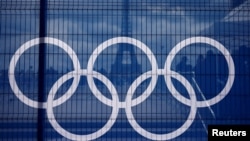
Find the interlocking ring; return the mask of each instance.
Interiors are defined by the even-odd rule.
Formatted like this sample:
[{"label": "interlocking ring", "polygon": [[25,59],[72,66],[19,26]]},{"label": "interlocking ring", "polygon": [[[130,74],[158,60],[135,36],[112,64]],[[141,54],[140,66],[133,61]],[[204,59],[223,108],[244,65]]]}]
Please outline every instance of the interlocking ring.
[{"label": "interlocking ring", "polygon": [[[177,44],[170,52],[166,60],[165,65],[165,69],[169,71],[171,70],[171,63],[173,60],[176,54],[182,49],[189,45],[196,43],[204,43],[212,46],[219,50],[224,56],[226,60],[228,67],[229,72],[228,75],[228,79],[225,86],[224,87],[218,95],[208,100],[202,101],[197,101],[196,107],[208,107],[217,103],[221,101],[229,92],[233,84],[235,75],[235,69],[233,60],[229,52],[222,44],[215,40],[210,38],[204,37],[192,37],[187,39],[186,39]],[[177,100],[186,105],[191,106],[191,101],[183,96],[179,94],[179,93],[174,87],[171,81],[170,76],[173,76],[171,75],[165,75],[165,81],[167,85],[168,88],[172,94],[176,94],[177,95],[173,95]]]},{"label": "interlocking ring", "polygon": [[[156,59],[151,50],[143,43],[135,39],[127,37],[117,37],[108,40],[99,45],[93,52],[89,59],[87,66],[87,70],[89,75],[87,75],[87,81],[89,86],[93,86],[90,88],[96,97],[105,104],[111,106],[112,101],[101,94],[96,96],[95,91],[99,91],[98,90],[91,75],[91,74],[93,71],[93,66],[99,54],[104,50],[110,46],[116,44],[121,43],[125,43],[133,45],[138,48],[142,50],[147,56],[152,66],[152,73],[154,73],[156,74],[158,68]],[[150,94],[152,92],[151,89],[154,88],[157,82],[158,75],[152,75],[152,78],[150,83],[147,88],[143,93],[143,94],[132,101],[132,106],[138,105],[139,104],[145,100]],[[125,108],[127,104],[126,102],[119,102],[118,106],[121,108]]]},{"label": "interlocking ring", "polygon": [[[124,108],[126,113],[127,118],[132,127],[136,132],[145,137],[152,140],[169,140],[177,137],[184,133],[192,124],[196,116],[197,108],[202,107],[207,107],[215,104],[221,101],[229,92],[234,81],[235,69],[233,60],[230,54],[223,45],[213,39],[206,37],[192,37],[184,40],[177,44],[170,52],[167,58],[163,69],[158,68],[157,62],[155,57],[151,50],[143,43],[133,38],[127,37],[117,37],[109,39],[98,46],[91,55],[88,61],[86,69],[81,69],[79,61],[75,53],[69,45],[55,38],[46,37],[44,38],[37,38],[24,43],[15,53],[10,61],[9,72],[9,81],[11,88],[18,99],[28,106],[35,108],[42,108],[47,110],[47,117],[53,128],[60,134],[66,138],[73,140],[93,140],[100,137],[110,130],[116,120],[120,108]],[[15,67],[21,55],[32,46],[40,44],[41,43],[45,43],[55,45],[61,48],[69,55],[73,62],[74,70],[65,74],[56,81],[49,92],[47,102],[40,102],[32,100],[25,96],[16,83],[14,72],[15,72]],[[228,65],[229,73],[228,79],[226,85],[216,97],[203,101],[197,101],[194,89],[185,77],[178,73],[171,70],[171,64],[176,54],[185,47],[195,43],[203,43],[211,45],[220,51],[224,56]],[[54,115],[53,108],[63,103],[71,97],[77,89],[81,76],[86,76],[90,89],[99,101],[108,106],[112,107],[112,112],[110,118],[102,128],[93,133],[85,135],[80,135],[69,132],[60,126],[56,120]],[[190,112],[186,120],[183,125],[174,131],[164,134],[157,134],[144,130],[136,121],[132,112],[132,107],[137,105],[143,102],[150,96],[156,85],[157,81],[159,75],[163,75],[167,86],[172,95],[180,102],[191,107]],[[119,43],[125,43],[130,44],[138,48],[146,54],[152,66],[150,71],[146,72],[139,76],[133,81],[128,90],[125,101],[120,101],[119,99],[117,90],[110,80],[100,73],[93,70],[93,66],[99,54],[104,50],[110,46]],[[64,95],[54,101],[55,95],[58,89],[68,80],[73,78],[73,83]],[[112,99],[107,98],[99,91],[94,82],[93,77],[104,83],[110,92],[112,97]],[[176,90],[171,80],[171,77],[182,83],[182,85],[186,87],[190,99],[184,97]],[[143,82],[151,77],[151,80],[147,88],[141,95],[134,99],[132,99],[136,89]]]},{"label": "interlocking ring", "polygon": [[[171,74],[171,78],[172,77],[181,82],[184,87],[184,84],[187,88],[187,90],[191,100],[191,104],[190,106],[191,108],[190,113],[187,120],[186,121],[183,125],[174,131],[166,134],[157,134],[149,132],[142,128],[136,121],[133,115],[131,108],[132,108],[131,103],[132,105],[132,98],[134,93],[136,89],[137,88],[132,86],[134,85],[139,86],[141,83],[150,77],[152,77],[152,72],[150,71],[144,74],[147,74],[143,77],[141,76],[139,77],[133,82],[128,91],[126,99],[126,107],[125,111],[126,111],[127,118],[130,124],[133,128],[133,129],[143,136],[149,139],[154,140],[169,140],[174,138],[180,135],[186,131],[189,128],[193,121],[196,115],[197,108],[196,105],[196,96],[194,90],[189,82],[181,75],[175,72],[168,72],[164,69],[165,70],[158,69],[157,74],[160,75],[166,75],[164,76]],[[151,93],[153,90],[152,88]],[[174,95],[173,92],[172,95]]]},{"label": "interlocking ring", "polygon": [[[73,51],[71,47],[62,41],[54,38],[46,37],[44,38],[38,38],[28,41],[21,46],[20,47],[15,53],[12,57],[9,67],[9,81],[11,88],[18,99],[27,105],[34,108],[46,108],[47,102],[38,102],[30,99],[26,96],[23,93],[19,88],[16,82],[15,75],[15,68],[20,57],[25,51],[36,45],[43,43],[55,45],[64,50],[69,56],[72,60],[74,69],[76,70],[81,68],[80,65],[80,63],[77,57],[75,52]],[[70,89],[65,93],[70,95],[64,95],[53,102],[53,106],[57,106],[63,103],[73,95],[73,93],[69,93],[72,91]],[[78,84],[80,80],[80,76],[79,75],[74,78],[71,89],[74,90],[78,87]]]},{"label": "interlocking ring", "polygon": [[[54,116],[53,107],[53,100],[57,91],[60,86],[68,80],[77,76],[78,75],[88,75],[87,71],[85,70],[77,70],[68,73],[59,78],[57,82],[53,85],[49,93],[48,99],[47,102],[47,116],[49,121],[54,129],[59,133],[65,137],[72,140],[93,140],[101,136],[107,132],[112,126],[115,122],[119,111],[119,108],[116,104],[118,100],[118,96],[116,90],[110,81],[103,75],[99,73],[94,71],[92,72],[92,76],[96,78],[102,82],[106,82],[104,83],[108,85],[107,86],[108,89],[111,93],[112,98],[112,102],[111,106],[113,107],[112,112],[110,118],[106,124],[102,128],[95,132],[87,135],[78,135],[67,131],[59,125]],[[74,92],[75,91],[71,92],[74,93]]]}]

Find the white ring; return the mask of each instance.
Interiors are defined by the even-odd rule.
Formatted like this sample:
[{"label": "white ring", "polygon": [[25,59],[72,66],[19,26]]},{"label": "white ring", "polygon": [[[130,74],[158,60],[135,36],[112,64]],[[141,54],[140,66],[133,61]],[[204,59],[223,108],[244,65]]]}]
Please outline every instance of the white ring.
[{"label": "white ring", "polygon": [[[156,74],[158,68],[156,59],[155,57],[149,48],[145,44],[140,41],[133,38],[127,37],[116,37],[108,40],[99,45],[93,52],[89,59],[88,63],[87,68],[88,73],[91,74],[92,71],[93,73],[93,66],[99,54],[104,50],[110,46],[115,44],[122,43],[126,43],[131,44],[140,49],[146,54],[152,66],[152,73],[155,74]],[[143,93],[143,94],[138,97],[132,101],[132,106],[134,106],[141,103],[142,102],[150,95],[150,93],[157,83],[158,75],[152,75],[152,78],[150,83],[147,88]],[[112,101],[106,97],[101,94],[95,84],[93,79],[92,75],[87,75],[87,81],[89,86],[91,86],[90,88],[97,98],[105,104],[111,106],[112,106]],[[126,106],[126,103],[122,102],[119,101],[119,105],[122,109],[123,108]]]},{"label": "white ring", "polygon": [[[68,73],[59,78],[57,82],[53,85],[49,93],[47,103],[47,116],[49,121],[54,129],[60,134],[66,138],[73,140],[80,140],[78,141],[85,140],[93,140],[100,137],[101,136],[107,132],[108,132],[115,122],[119,111],[119,107],[117,106],[116,105],[119,99],[116,91],[114,87],[108,79],[103,75],[99,73],[93,71],[92,73],[94,77],[98,79],[106,84],[108,84],[107,87],[111,93],[112,97],[112,108],[113,106],[112,112],[110,118],[104,126],[100,129],[93,133],[86,135],[80,135],[72,133],[71,133],[66,130],[59,125],[55,118],[53,110],[53,100],[59,87],[65,82],[70,79],[77,76],[78,75],[88,75],[88,74],[86,70],[82,70],[76,71],[76,70]],[[67,93],[67,95],[72,95],[69,93]]]},{"label": "white ring", "polygon": [[[190,108],[190,113],[187,119],[183,125],[174,131],[171,132],[166,134],[157,134],[147,131],[140,126],[136,121],[133,115],[131,107],[132,103],[132,98],[134,93],[136,89],[136,87],[130,87],[128,91],[129,94],[127,94],[126,101],[126,106],[125,110],[126,112],[127,118],[130,124],[136,132],[149,139],[154,140],[169,140],[175,138],[180,135],[184,133],[191,125],[193,122],[196,115],[197,108],[196,105],[196,96],[194,90],[189,82],[181,75],[175,72],[167,73],[167,74],[171,74],[171,76],[179,81],[185,86],[186,86],[191,100],[191,106],[190,104],[191,110]],[[134,81],[132,85],[136,85],[139,86],[142,82],[150,77],[151,76],[147,75],[144,77],[140,77],[143,79],[137,79],[137,81]],[[159,70],[160,74],[165,74],[161,72],[163,71],[161,70]],[[172,95],[176,95],[178,94],[172,93]]]},{"label": "white ring", "polygon": [[[210,99],[203,101],[197,101],[197,107],[207,107],[215,104],[222,100],[229,92],[233,84],[235,75],[235,69],[233,60],[229,52],[222,44],[215,40],[207,37],[192,37],[187,39],[186,39],[177,44],[170,52],[166,60],[164,69],[168,72],[171,72],[171,65],[174,58],[177,53],[182,49],[189,45],[196,43],[203,43],[208,44],[214,47],[220,51],[224,56],[228,65],[229,72],[228,75],[228,79],[225,86],[218,95]],[[170,90],[172,94],[173,94],[177,93],[176,89],[172,89],[174,88],[174,84],[173,86],[170,76],[173,76],[171,75],[165,75],[165,81],[169,90]],[[179,94],[180,95],[174,95],[176,99],[180,101],[182,103],[190,106],[191,105],[191,101],[183,96]]]},{"label": "white ring", "polygon": [[[28,41],[21,46],[20,47],[15,53],[12,57],[9,67],[9,75],[8,73],[9,78],[9,82],[12,89],[14,93],[20,101],[21,101],[27,105],[34,108],[46,108],[46,102],[40,102],[30,99],[26,96],[23,93],[19,88],[16,82],[15,75],[15,68],[20,57],[24,52],[33,46],[43,43],[51,44],[57,46],[65,51],[69,56],[72,60],[75,71],[76,69],[80,69],[80,63],[77,57],[75,52],[73,51],[71,47],[62,41],[57,39],[48,37],[43,37],[45,38],[36,38],[29,41]],[[69,96],[64,95],[57,99],[53,102],[53,106],[57,106],[65,102],[70,96]],[[81,76],[76,76],[73,81],[71,87],[73,87],[72,90],[76,89],[78,84],[80,80],[79,77]],[[65,93],[69,93],[71,91],[68,91]]]}]

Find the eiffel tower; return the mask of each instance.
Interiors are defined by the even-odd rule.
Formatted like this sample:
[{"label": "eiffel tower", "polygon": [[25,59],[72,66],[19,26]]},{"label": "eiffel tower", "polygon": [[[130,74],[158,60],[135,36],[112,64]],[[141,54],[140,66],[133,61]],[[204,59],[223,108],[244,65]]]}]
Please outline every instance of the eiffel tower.
[{"label": "eiffel tower", "polygon": [[[139,64],[138,63],[136,55],[134,48],[136,47],[132,46],[134,45],[121,43],[118,47],[117,52],[116,58],[114,64],[112,64],[111,73],[111,74],[113,77],[113,83],[120,85],[129,84],[131,84],[139,75],[142,71],[141,69],[141,65]],[[131,37],[132,35],[132,27],[129,15],[129,0],[123,0],[122,19],[122,23],[121,36]]]}]

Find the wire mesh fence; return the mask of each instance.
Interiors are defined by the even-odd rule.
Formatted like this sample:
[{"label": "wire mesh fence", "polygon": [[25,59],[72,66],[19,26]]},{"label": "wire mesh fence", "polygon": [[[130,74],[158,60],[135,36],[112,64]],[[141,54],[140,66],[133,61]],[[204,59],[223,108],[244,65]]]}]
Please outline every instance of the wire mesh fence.
[{"label": "wire mesh fence", "polygon": [[0,140],[134,140],[149,140],[206,141],[208,136],[208,125],[225,124],[250,124],[249,102],[250,98],[249,80],[250,48],[249,44],[250,28],[250,0],[233,1],[229,0],[212,1],[180,0],[135,0],[102,0],[61,0],[22,0],[18,1],[10,0],[1,0],[0,5]]}]

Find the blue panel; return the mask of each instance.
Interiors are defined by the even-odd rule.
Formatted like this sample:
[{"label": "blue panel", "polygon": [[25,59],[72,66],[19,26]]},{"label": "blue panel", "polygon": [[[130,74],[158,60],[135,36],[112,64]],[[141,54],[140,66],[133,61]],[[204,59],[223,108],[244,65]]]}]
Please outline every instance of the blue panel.
[{"label": "blue panel", "polygon": [[37,0],[0,1],[0,140],[115,140],[163,140],[186,141],[207,141],[208,135],[208,125],[215,125],[250,124],[250,86],[250,0],[233,1],[229,0],[218,1],[196,0],[90,0],[64,0],[60,1],[54,0],[41,1]]}]

